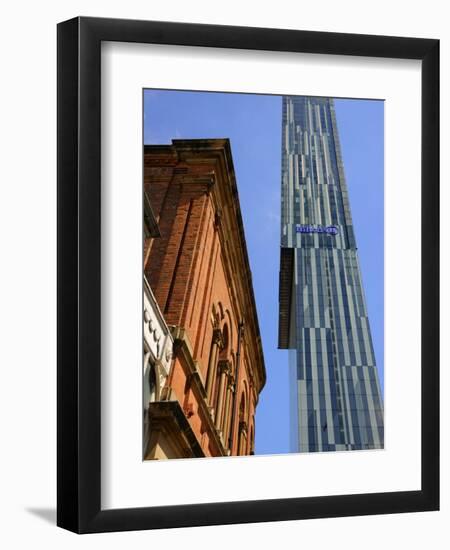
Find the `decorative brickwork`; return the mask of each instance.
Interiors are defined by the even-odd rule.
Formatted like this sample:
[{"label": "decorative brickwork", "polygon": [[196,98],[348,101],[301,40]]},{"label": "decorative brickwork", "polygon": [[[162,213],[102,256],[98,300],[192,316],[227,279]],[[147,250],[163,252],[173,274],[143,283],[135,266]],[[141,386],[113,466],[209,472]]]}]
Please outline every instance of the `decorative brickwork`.
[{"label": "decorative brickwork", "polygon": [[[165,445],[150,437],[153,447],[144,451],[147,458],[164,457],[164,452],[155,453],[155,448],[180,449],[195,435],[195,447],[180,456],[198,456],[200,447],[204,456],[249,454],[253,451],[255,427],[254,416],[259,394],[265,382],[265,370],[257,316],[230,145],[227,139],[206,140],[173,140],[171,145],[144,146],[144,190],[155,217],[160,236],[155,238],[144,233],[144,273],[174,339],[172,364],[163,395],[165,399],[178,402],[189,426],[189,437],[180,435],[180,444]],[[157,423],[157,407],[152,407],[152,416]],[[172,427],[169,437],[176,438],[177,429]]]}]

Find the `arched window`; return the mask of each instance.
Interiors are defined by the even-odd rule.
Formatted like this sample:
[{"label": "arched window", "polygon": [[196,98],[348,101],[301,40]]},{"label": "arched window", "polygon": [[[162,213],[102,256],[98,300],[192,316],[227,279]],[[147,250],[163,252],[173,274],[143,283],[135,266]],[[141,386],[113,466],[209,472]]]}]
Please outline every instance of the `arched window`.
[{"label": "arched window", "polygon": [[250,431],[250,455],[254,455],[255,453],[255,448],[254,429],[254,425],[252,421],[252,425]]},{"label": "arched window", "polygon": [[241,422],[245,421],[245,396],[244,392],[242,392],[239,409],[239,422]]},{"label": "arched window", "polygon": [[155,367],[154,365],[151,365],[150,369],[149,378],[149,389],[150,397],[149,402],[152,402],[156,400],[157,390],[157,385]]},{"label": "arched window", "polygon": [[157,400],[158,392],[158,385],[157,380],[156,369],[150,358],[150,353],[146,353],[144,360],[144,374],[143,393],[144,409],[148,409],[148,404]]},{"label": "arched window", "polygon": [[231,433],[231,424],[233,412],[234,402],[233,398],[234,392],[235,368],[235,358],[233,352],[230,352],[229,368],[226,379],[225,398],[225,403],[222,423],[223,437],[225,446],[231,450],[231,443],[230,439]]},{"label": "arched window", "polygon": [[206,391],[208,400],[211,407],[214,405],[215,387],[216,386],[215,381],[217,368],[217,364],[221,345],[222,337],[220,329],[216,326],[213,325],[212,338],[209,357],[206,381]]},{"label": "arched window", "polygon": [[146,351],[144,358],[143,394],[144,431],[143,429],[143,455],[145,459],[147,454],[150,437],[149,408],[150,403],[158,400],[159,396],[159,386],[156,368],[155,364],[152,361],[150,352]]},{"label": "arched window", "polygon": [[239,419],[238,442],[238,455],[243,455],[247,454],[247,423],[246,421],[247,413],[245,393],[243,390],[241,397],[239,408]]},{"label": "arched window", "polygon": [[223,408],[218,406],[222,404],[226,388],[225,379],[226,374],[223,370],[227,368],[226,363],[228,359],[229,352],[228,348],[229,344],[229,336],[228,325],[225,324],[221,332],[221,341],[219,347],[218,367],[215,371],[214,392],[212,403],[212,405],[216,411],[216,418],[220,421],[217,416],[221,414]]},{"label": "arched window", "polygon": [[226,324],[223,326],[222,335],[222,347],[220,353],[220,359],[227,359],[229,354],[229,333],[228,324],[224,323]]}]

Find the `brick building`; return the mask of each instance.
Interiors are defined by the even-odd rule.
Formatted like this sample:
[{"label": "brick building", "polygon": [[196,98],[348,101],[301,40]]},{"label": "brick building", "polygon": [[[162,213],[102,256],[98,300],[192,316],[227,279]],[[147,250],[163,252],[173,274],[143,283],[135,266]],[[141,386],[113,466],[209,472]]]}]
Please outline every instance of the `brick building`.
[{"label": "brick building", "polygon": [[[266,376],[250,269],[229,140],[225,139],[200,140],[173,140],[171,145],[144,146],[144,284],[147,295],[154,297],[157,309],[167,328],[165,337],[163,329],[157,329],[161,344],[167,347],[163,359],[147,362],[144,381],[144,459],[238,455],[253,454],[255,431],[255,410]],[[144,314],[144,332],[151,340],[149,329],[150,314]]]}]

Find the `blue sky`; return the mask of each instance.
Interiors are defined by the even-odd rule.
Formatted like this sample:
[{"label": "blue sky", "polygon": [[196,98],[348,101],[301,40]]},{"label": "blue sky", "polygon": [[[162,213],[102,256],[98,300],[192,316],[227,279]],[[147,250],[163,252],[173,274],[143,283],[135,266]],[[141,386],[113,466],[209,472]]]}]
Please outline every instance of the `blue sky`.
[{"label": "blue sky", "polygon": [[[146,90],[144,94],[144,144],[163,144],[177,138],[230,138],[256,300],[267,373],[267,384],[261,393],[256,415],[256,454],[277,454],[289,452],[288,351],[277,349],[278,325],[278,293],[280,226],[281,156],[281,96],[201,92]],[[337,119],[353,219],[359,251],[360,262],[380,380],[383,388],[383,360],[384,338],[383,328],[384,278],[384,198],[383,194],[384,160],[384,103],[380,101],[342,99],[335,101]]]}]

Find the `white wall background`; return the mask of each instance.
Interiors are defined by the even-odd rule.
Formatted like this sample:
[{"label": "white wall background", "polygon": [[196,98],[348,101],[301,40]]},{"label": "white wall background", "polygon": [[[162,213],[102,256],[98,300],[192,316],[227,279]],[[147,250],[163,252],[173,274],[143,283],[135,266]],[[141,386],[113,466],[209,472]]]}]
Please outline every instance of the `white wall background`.
[{"label": "white wall background", "polygon": [[[364,3],[353,0],[310,2],[283,0],[266,4],[229,0],[225,3],[199,0],[173,0],[153,5],[137,1],[68,0],[64,2],[10,2],[2,12],[0,109],[1,163],[0,234],[1,244],[0,299],[2,378],[0,385],[1,452],[0,489],[1,545],[6,548],[23,548],[30,544],[48,548],[95,548],[99,543],[114,548],[141,546],[166,547],[227,548],[231,545],[272,548],[281,544],[315,548],[377,548],[398,545],[412,549],[427,547],[445,548],[449,541],[450,501],[449,469],[450,457],[449,401],[446,389],[450,387],[449,362],[449,290],[442,284],[442,455],[442,512],[198,528],[148,532],[125,533],[78,537],[55,527],[56,463],[56,182],[56,22],[78,15],[164,20],[439,38],[441,42],[441,97],[450,97],[450,40],[444,2],[437,0]],[[448,102],[442,102],[442,197],[442,213],[449,209],[449,172],[450,124]],[[442,281],[450,279],[449,217],[442,217]]]}]

